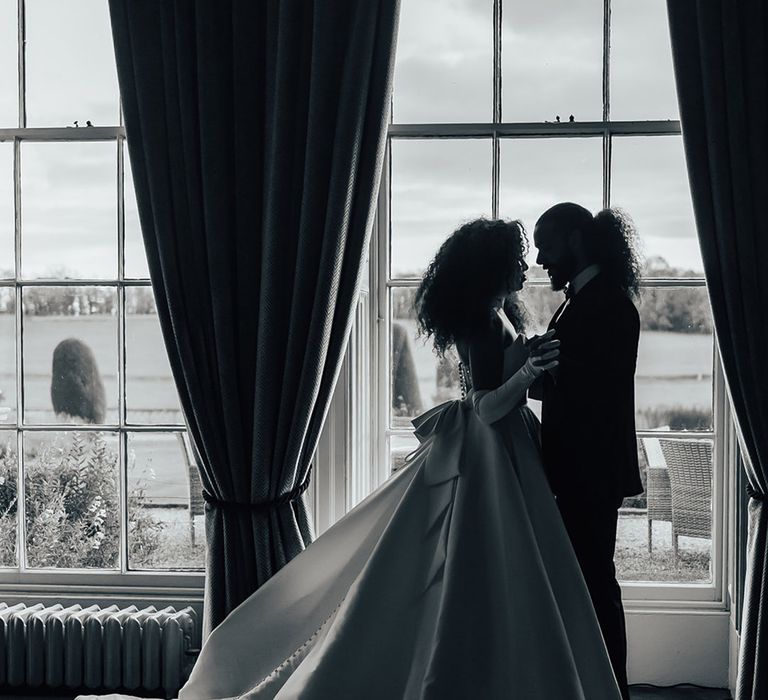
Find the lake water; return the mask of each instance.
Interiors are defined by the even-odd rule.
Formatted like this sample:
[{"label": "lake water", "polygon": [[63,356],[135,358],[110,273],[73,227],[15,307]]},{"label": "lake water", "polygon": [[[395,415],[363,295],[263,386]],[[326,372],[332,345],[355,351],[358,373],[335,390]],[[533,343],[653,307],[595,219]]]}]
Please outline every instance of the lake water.
[{"label": "lake water", "polygon": [[[675,406],[712,411],[713,340],[711,335],[678,333],[657,331],[642,331],[640,340],[636,376],[636,404],[638,412]],[[442,400],[437,391],[437,362],[430,345],[416,337],[416,321],[409,319],[397,319],[406,328],[415,365],[422,405],[425,410]],[[610,344],[610,332],[606,331],[606,342]]]},{"label": "lake water", "polygon": [[[117,422],[118,390],[117,320],[112,317],[25,317],[24,353],[25,395],[28,421],[55,422],[50,400],[51,360],[54,347],[64,338],[77,337],[85,341],[95,353],[107,395],[108,420]],[[712,336],[650,331],[641,335],[636,384],[636,400],[639,411],[667,406],[683,406],[704,410],[712,408]],[[129,315],[126,319],[126,397],[128,418],[130,422],[174,424],[182,421],[177,397],[156,317],[152,315]],[[155,472],[149,490],[153,500],[179,505],[188,499],[187,465],[176,435],[131,436],[130,449],[136,474]],[[13,420],[16,405],[14,327],[13,316],[3,315],[0,319],[0,408],[6,407],[9,421]],[[415,337],[415,321],[399,320],[407,329],[424,410],[437,402],[436,360],[431,348]]]}]

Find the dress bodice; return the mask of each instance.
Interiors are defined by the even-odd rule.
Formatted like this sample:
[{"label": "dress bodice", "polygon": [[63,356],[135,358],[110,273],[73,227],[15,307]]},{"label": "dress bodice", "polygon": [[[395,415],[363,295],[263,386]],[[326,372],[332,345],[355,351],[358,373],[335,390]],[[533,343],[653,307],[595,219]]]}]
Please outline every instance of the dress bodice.
[{"label": "dress bodice", "polygon": [[525,340],[525,336],[519,334],[515,340],[505,346],[504,350],[503,381],[508,379],[524,365],[528,355],[524,344]]},{"label": "dress bodice", "polygon": [[[525,348],[525,336],[520,334],[512,341],[507,334],[504,336],[505,342],[503,349],[502,370],[500,380],[500,384],[508,379],[523,366],[527,358],[527,351]],[[473,385],[471,376],[469,354],[469,349],[467,345],[461,344],[457,344],[457,351],[461,362],[463,366],[460,371],[463,375],[461,381],[464,383],[466,390],[472,389]]]}]

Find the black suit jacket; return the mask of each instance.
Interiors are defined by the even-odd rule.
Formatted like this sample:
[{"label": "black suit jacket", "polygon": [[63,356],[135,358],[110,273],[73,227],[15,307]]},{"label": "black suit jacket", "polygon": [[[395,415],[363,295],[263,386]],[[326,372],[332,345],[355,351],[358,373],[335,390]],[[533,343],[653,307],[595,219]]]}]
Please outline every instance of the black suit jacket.
[{"label": "black suit jacket", "polygon": [[545,374],[542,384],[542,444],[543,458],[555,495],[559,497],[575,497],[586,502],[616,500],[643,492],[639,471],[635,427],[634,382],[639,336],[639,315],[631,299],[605,276],[599,273],[571,299],[560,315],[556,314],[550,326],[556,329],[555,337],[560,340],[560,364],[553,376]]}]

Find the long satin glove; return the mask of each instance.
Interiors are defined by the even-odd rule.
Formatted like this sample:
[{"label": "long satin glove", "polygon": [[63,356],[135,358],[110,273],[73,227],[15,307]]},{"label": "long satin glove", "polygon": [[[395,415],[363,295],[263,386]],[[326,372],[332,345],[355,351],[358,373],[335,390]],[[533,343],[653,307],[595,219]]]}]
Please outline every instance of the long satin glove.
[{"label": "long satin glove", "polygon": [[493,424],[508,414],[521,400],[540,372],[537,372],[529,358],[524,365],[499,387],[493,390],[477,390],[472,395],[473,408],[481,421],[487,424]]},{"label": "long satin glove", "polygon": [[490,390],[476,390],[472,395],[473,407],[480,420],[487,424],[495,423],[509,413],[524,397],[528,389],[538,377],[546,371],[554,369],[558,365],[559,347],[559,340],[553,339],[554,330],[550,330],[545,334],[534,339],[529,345],[530,354],[525,363],[520,369],[496,389]]}]

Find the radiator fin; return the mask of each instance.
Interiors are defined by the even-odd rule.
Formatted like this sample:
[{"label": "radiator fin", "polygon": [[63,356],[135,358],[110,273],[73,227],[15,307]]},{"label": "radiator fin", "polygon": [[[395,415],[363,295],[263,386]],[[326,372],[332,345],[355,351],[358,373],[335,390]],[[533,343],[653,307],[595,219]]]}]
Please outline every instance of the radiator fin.
[{"label": "radiator fin", "polygon": [[190,606],[178,611],[170,606],[158,610],[153,605],[140,610],[135,606],[120,608],[115,604],[108,607],[54,604],[47,606],[41,603],[33,605],[0,603],[0,687],[88,688],[94,690],[129,690],[164,691],[167,697],[173,697],[186,680],[193,658],[197,626],[196,614]]}]

